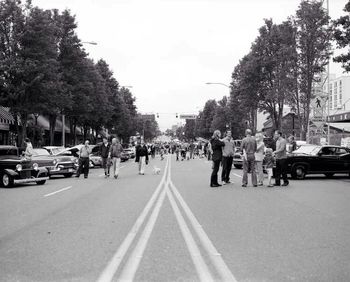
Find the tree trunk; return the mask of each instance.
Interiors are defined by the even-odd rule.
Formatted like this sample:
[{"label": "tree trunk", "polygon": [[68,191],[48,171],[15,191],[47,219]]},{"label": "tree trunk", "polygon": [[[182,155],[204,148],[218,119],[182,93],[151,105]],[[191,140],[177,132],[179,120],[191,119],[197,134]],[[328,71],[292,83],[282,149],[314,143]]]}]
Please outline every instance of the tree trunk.
[{"label": "tree trunk", "polygon": [[54,140],[55,128],[56,124],[57,116],[56,114],[51,114],[53,115],[49,115],[49,124],[50,146],[53,146],[54,144]]},{"label": "tree trunk", "polygon": [[19,146],[23,146],[24,140],[27,136],[27,128],[28,114],[26,113],[22,113],[20,114],[21,124],[21,139],[19,141]]}]

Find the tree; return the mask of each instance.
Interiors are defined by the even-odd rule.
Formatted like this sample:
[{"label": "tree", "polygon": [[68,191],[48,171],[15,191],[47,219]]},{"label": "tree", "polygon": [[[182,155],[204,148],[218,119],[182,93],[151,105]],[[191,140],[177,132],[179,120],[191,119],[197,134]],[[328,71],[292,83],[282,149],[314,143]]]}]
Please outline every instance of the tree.
[{"label": "tree", "polygon": [[333,22],[334,28],[334,37],[336,41],[338,49],[339,48],[348,48],[347,53],[336,56],[333,60],[336,62],[342,63],[342,67],[344,68],[346,72],[350,72],[350,48],[349,50],[350,42],[350,15],[349,17],[350,9],[350,1],[348,1],[348,2],[343,10],[344,12],[349,13],[346,15],[341,17]]},{"label": "tree", "polygon": [[[27,108],[20,99],[24,92],[25,85],[24,85],[22,77],[22,72],[23,58],[21,53],[22,43],[22,35],[24,31],[25,21],[25,12],[27,8],[21,4],[21,1],[6,0],[0,2],[0,99],[2,105],[9,107],[15,119],[15,123],[18,136],[18,142],[20,146],[26,134]],[[22,127],[22,132],[20,132],[19,125],[20,123]]]},{"label": "tree", "polygon": [[301,3],[296,13],[295,24],[297,31],[296,37],[297,41],[298,61],[299,77],[298,81],[299,87],[299,99],[300,117],[302,120],[302,139],[305,140],[309,123],[310,109],[310,103],[313,96],[313,86],[318,74],[323,72],[331,54],[331,45],[330,41],[332,37],[331,28],[328,27],[329,17],[322,6],[322,2],[313,0],[313,1],[304,0]]},{"label": "tree", "polygon": [[200,114],[200,118],[198,120],[196,128],[196,132],[199,137],[208,138],[212,135],[213,132],[211,127],[212,123],[216,110],[217,106],[217,102],[214,100],[208,100],[205,105],[203,110]]}]

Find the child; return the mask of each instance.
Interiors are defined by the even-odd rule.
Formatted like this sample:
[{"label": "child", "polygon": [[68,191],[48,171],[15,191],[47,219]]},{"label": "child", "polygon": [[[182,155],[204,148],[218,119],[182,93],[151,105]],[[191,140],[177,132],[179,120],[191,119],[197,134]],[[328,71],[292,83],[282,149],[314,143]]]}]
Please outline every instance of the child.
[{"label": "child", "polygon": [[275,159],[273,155],[273,151],[271,148],[267,148],[265,154],[264,161],[266,168],[266,170],[268,174],[268,186],[266,187],[273,187],[273,184],[271,183],[273,174],[273,169],[275,165]]}]

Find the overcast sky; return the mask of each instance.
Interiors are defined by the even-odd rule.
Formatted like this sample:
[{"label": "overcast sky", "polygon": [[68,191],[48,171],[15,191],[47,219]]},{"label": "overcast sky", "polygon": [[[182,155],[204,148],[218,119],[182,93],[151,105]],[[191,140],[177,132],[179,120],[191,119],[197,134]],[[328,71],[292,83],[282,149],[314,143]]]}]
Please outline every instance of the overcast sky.
[{"label": "overcast sky", "polygon": [[[259,27],[263,25],[263,18],[271,18],[278,24],[294,14],[301,0],[105,0],[33,0],[33,4],[46,9],[57,8],[61,10],[68,8],[75,14],[78,25],[78,35],[82,41],[96,41],[98,45],[84,45],[90,57],[96,60],[103,58],[108,62],[120,84],[133,86],[132,93],[136,97],[138,110],[142,113],[159,113],[158,122],[162,131],[179,122],[175,117],[175,113],[197,113],[208,99],[220,99],[229,93],[229,89],[219,85],[206,85],[205,82],[218,82],[229,84],[232,71],[242,57],[249,52],[250,45],[257,36]],[[330,0],[330,14],[333,19],[340,16],[347,0]],[[331,71],[340,75],[342,71],[339,65],[332,64]]]}]

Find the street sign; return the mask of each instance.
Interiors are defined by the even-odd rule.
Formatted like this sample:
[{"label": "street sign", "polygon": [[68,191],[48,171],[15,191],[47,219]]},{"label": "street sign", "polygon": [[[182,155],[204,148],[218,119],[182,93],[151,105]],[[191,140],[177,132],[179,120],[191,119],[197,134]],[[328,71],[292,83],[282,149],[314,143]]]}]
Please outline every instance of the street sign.
[{"label": "street sign", "polygon": [[312,101],[311,105],[314,110],[322,110],[322,112],[325,107],[326,107],[327,97],[321,96],[316,96]]},{"label": "street sign", "polygon": [[197,117],[197,115],[180,115],[180,119],[196,119]]}]

